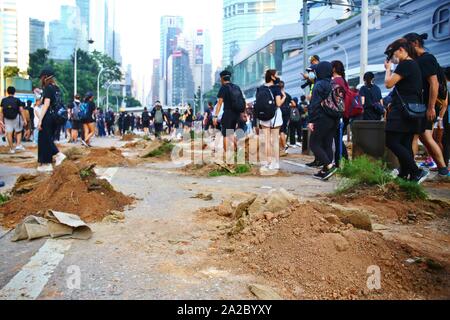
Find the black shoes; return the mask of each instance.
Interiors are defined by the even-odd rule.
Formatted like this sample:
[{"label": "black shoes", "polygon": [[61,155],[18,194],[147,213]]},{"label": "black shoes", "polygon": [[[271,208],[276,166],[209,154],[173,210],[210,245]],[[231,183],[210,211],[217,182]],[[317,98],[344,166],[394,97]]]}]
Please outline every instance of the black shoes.
[{"label": "black shoes", "polygon": [[338,170],[339,169],[335,166],[331,167],[333,168],[327,170],[323,169],[318,173],[313,176],[314,178],[319,180],[326,181],[330,179],[333,175],[335,175]]},{"label": "black shoes", "polygon": [[427,180],[430,174],[430,172],[426,170],[421,170],[421,172],[417,176],[412,178],[411,181],[413,181],[420,185],[421,184]]},{"label": "black shoes", "polygon": [[312,162],[305,165],[312,168],[318,168],[323,166],[324,165],[319,162],[320,161],[315,160]]}]

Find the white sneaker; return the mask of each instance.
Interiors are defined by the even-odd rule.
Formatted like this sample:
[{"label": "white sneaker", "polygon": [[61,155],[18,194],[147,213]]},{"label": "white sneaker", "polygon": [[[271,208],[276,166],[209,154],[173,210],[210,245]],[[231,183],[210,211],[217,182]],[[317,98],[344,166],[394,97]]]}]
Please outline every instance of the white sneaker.
[{"label": "white sneaker", "polygon": [[49,173],[53,172],[53,168],[51,164],[47,164],[49,165],[42,165],[37,168],[37,171],[41,173]]},{"label": "white sneaker", "polygon": [[64,161],[67,157],[62,153],[61,152],[57,154],[55,158],[56,158],[55,166],[60,166]]},{"label": "white sneaker", "polygon": [[298,142],[295,144],[299,147],[302,147],[302,143]]},{"label": "white sneaker", "polygon": [[15,150],[18,151],[25,151],[25,147],[24,149],[23,145],[20,145],[16,146]]},{"label": "white sneaker", "polygon": [[9,154],[15,154],[16,153],[15,149],[10,149],[9,152]]},{"label": "white sneaker", "polygon": [[278,163],[271,163],[269,166],[269,170],[280,170],[280,164]]}]

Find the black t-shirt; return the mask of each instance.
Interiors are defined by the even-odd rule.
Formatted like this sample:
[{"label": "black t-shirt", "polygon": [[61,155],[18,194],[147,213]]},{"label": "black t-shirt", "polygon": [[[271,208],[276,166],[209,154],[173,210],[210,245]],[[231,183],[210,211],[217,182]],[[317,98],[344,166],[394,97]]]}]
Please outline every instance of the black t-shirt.
[{"label": "black t-shirt", "polygon": [[401,61],[394,72],[403,78],[395,86],[397,93],[393,93],[393,101],[392,106],[387,118],[386,131],[401,132],[422,133],[421,124],[422,120],[412,120],[406,117],[405,117],[402,104],[398,96],[399,93],[405,103],[417,103],[421,102],[422,84],[422,78],[419,65],[414,60],[406,60],[402,62]]},{"label": "black t-shirt", "polygon": [[188,113],[187,114],[187,118],[186,116],[185,122],[193,122],[193,110],[191,109],[190,108]]},{"label": "black t-shirt", "polygon": [[[10,97],[3,98],[1,102],[2,111],[5,118],[9,118],[6,115],[11,112],[12,113],[16,114],[16,118],[20,113],[20,107],[22,106],[22,102],[18,99],[12,96],[8,96]],[[6,108],[10,108],[15,110],[13,111],[6,111]]]},{"label": "black t-shirt", "polygon": [[223,108],[224,112],[227,111],[232,111],[231,99],[230,94],[230,87],[227,85],[222,85],[217,96],[218,99],[223,99]]},{"label": "black t-shirt", "polygon": [[60,91],[58,87],[55,85],[51,84],[47,86],[46,86],[43,91],[43,100],[45,104],[45,99],[50,99],[50,106],[53,107],[55,106],[56,101],[57,97],[57,93]]},{"label": "black t-shirt", "polygon": [[284,103],[282,107],[281,108],[283,119],[284,121],[288,121],[290,118],[291,113],[291,109],[290,105],[292,101],[292,97],[287,93],[286,94],[286,98]]},{"label": "black t-shirt", "polygon": [[88,108],[87,117],[89,121],[91,121],[89,120],[95,121],[94,117],[94,113],[96,109],[96,106],[94,102],[92,101],[88,101],[87,104],[88,104]]},{"label": "black t-shirt", "polygon": [[179,124],[180,120],[179,122],[180,117],[180,113],[176,112],[172,115],[172,122],[175,124]]},{"label": "black t-shirt", "polygon": [[427,79],[432,76],[437,76],[440,67],[435,57],[431,54],[425,52],[422,56],[418,57],[416,61],[419,65],[422,75],[423,97],[423,103],[428,104],[430,92],[430,85]]},{"label": "black t-shirt", "polygon": [[[422,76],[419,64],[412,60],[406,60],[399,63],[399,64],[394,72],[403,78],[397,83],[395,87],[397,91],[405,102],[415,102],[413,103],[421,102],[422,84]],[[399,97],[394,95],[394,99]]]},{"label": "black t-shirt", "polygon": [[150,115],[148,111],[144,111],[142,114],[142,120],[143,122],[147,122],[150,121]]},{"label": "black t-shirt", "polygon": [[369,86],[362,86],[359,92],[360,96],[365,98],[364,109],[364,120],[381,120],[381,114],[375,111],[375,108],[373,107],[377,102],[380,103],[382,96],[380,88],[375,85]]}]

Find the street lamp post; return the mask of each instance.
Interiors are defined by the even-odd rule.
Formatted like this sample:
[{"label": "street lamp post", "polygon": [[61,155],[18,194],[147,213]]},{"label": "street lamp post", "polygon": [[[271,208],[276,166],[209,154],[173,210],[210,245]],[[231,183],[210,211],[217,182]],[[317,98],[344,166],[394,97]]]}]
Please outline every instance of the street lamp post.
[{"label": "street lamp post", "polygon": [[336,43],[333,45],[333,49],[335,50],[342,49],[345,55],[345,68],[348,73],[349,67],[349,60],[348,53],[345,47],[342,45],[338,43]]},{"label": "street lamp post", "polygon": [[106,92],[106,103],[107,105],[106,110],[109,111],[109,91],[111,86],[115,84],[114,83],[110,83],[107,87]]},{"label": "street lamp post", "polygon": [[100,78],[103,72],[107,71],[108,70],[102,67],[99,72],[97,79],[97,103],[100,103]]}]

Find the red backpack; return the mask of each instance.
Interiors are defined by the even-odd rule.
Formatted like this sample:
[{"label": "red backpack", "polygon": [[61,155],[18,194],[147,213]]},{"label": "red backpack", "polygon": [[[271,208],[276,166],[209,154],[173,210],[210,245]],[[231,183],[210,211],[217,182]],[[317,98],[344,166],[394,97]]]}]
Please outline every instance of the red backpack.
[{"label": "red backpack", "polygon": [[347,85],[345,97],[345,105],[344,118],[349,119],[363,115],[364,112],[364,108],[358,90],[354,90],[350,89]]}]

